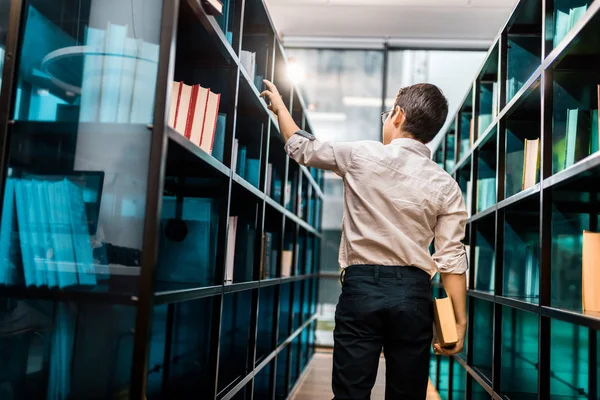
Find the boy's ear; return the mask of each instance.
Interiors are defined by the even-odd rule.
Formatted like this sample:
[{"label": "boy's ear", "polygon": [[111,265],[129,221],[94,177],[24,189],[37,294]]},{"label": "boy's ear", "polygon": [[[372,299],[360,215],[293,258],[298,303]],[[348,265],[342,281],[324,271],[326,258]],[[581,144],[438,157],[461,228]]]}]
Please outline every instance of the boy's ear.
[{"label": "boy's ear", "polygon": [[396,106],[394,112],[393,119],[392,123],[393,121],[394,126],[398,127],[402,125],[404,122],[406,118],[405,114],[403,109],[402,109],[398,106]]}]

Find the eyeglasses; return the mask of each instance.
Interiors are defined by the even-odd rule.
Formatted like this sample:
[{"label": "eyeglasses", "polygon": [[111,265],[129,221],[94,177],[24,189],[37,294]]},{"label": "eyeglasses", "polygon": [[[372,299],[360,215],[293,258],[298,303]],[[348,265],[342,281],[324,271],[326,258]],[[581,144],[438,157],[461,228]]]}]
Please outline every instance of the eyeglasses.
[{"label": "eyeglasses", "polygon": [[391,113],[395,110],[392,109],[392,110],[385,111],[381,113],[381,119],[383,124],[385,124],[386,121],[390,113]]}]

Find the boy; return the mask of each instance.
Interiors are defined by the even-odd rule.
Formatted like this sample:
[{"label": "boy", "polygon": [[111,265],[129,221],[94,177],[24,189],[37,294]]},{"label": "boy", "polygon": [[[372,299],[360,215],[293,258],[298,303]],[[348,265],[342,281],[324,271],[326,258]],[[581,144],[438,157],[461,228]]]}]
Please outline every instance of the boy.
[{"label": "boy", "polygon": [[[277,116],[286,152],[300,164],[333,171],[344,180],[344,213],[339,259],[342,270],[343,290],[336,308],[332,383],[335,400],[369,399],[376,378],[379,359],[382,349],[386,360],[386,400],[426,399],[429,367],[429,349],[433,336],[433,316],[430,280],[438,270],[441,274],[444,287],[452,301],[458,327],[459,343],[451,349],[444,349],[434,341],[435,354],[452,355],[462,352],[466,327],[466,280],[467,260],[462,240],[464,236],[467,215],[461,191],[457,183],[430,158],[430,151],[425,144],[431,141],[444,124],[448,111],[447,100],[435,85],[420,84],[400,89],[392,110],[382,113],[383,126],[383,143],[368,141],[349,143],[335,143],[321,142],[312,135],[300,130],[291,117],[274,85],[266,80],[267,90],[260,95],[269,99],[271,109]],[[434,239],[435,255],[430,255],[429,246]]]}]

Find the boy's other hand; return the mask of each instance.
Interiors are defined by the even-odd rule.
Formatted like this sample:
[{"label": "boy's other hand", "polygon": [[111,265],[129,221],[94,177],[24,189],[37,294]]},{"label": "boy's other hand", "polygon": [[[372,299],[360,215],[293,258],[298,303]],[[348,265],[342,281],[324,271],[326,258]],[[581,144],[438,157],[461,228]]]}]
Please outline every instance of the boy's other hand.
[{"label": "boy's other hand", "polygon": [[277,87],[271,82],[267,80],[263,80],[268,90],[263,91],[260,95],[260,97],[265,97],[268,103],[268,107],[274,114],[278,115],[280,111],[285,109],[285,105],[281,96],[278,91]]},{"label": "boy's other hand", "polygon": [[458,342],[452,347],[446,348],[442,348],[438,341],[436,336],[434,336],[434,342],[433,346],[434,350],[434,353],[438,355],[451,356],[458,354],[462,352],[464,346],[464,342],[466,331],[466,325],[457,324]]}]

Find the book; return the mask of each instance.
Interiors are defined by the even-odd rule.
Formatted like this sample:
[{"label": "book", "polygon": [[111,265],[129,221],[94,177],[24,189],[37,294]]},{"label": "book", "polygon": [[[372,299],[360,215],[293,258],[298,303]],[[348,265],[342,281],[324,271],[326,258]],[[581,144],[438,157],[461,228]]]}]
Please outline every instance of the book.
[{"label": "book", "polygon": [[35,269],[36,283],[37,286],[47,286],[47,266],[45,260],[45,255],[40,227],[40,216],[41,212],[39,203],[34,188],[35,183],[28,179],[21,181],[23,185],[24,191],[28,201],[27,216],[29,231],[29,236],[31,248],[31,254],[33,258],[33,264]]},{"label": "book", "polygon": [[41,224],[42,240],[46,255],[47,280],[49,288],[54,288],[59,286],[58,276],[57,271],[50,266],[55,265],[54,258],[54,254],[52,240],[52,236],[50,224],[50,206],[48,198],[48,181],[39,181],[37,187],[41,213]]},{"label": "book", "polygon": [[474,124],[474,119],[472,118],[470,119],[469,142],[469,147],[472,147],[475,139]]},{"label": "book", "polygon": [[81,95],[80,98],[80,110],[79,121],[84,122],[97,122],[99,117],[103,69],[103,57],[101,56],[105,51],[105,31],[102,29],[92,28],[88,26],[85,33],[85,39],[87,55],[84,56],[84,60]]},{"label": "book", "polygon": [[589,115],[584,111],[577,109],[569,109],[567,113],[566,132],[566,145],[565,168],[586,157],[590,147],[590,124]]},{"label": "book", "polygon": [[128,37],[125,40],[123,54],[121,73],[120,90],[118,103],[117,118],[117,123],[128,123],[130,120],[134,86],[135,80],[136,61],[138,53],[138,43],[136,39]]},{"label": "book", "polygon": [[239,153],[238,157],[237,166],[237,174],[245,179],[246,175],[246,160],[247,150],[246,146],[242,145],[239,148],[238,153]]},{"label": "book", "polygon": [[587,10],[587,5],[582,5],[582,6],[568,9],[568,12],[560,9],[556,9],[555,22],[555,31],[553,40],[554,44],[554,47],[557,47],[560,42],[566,37],[569,32],[584,15]]},{"label": "book", "polygon": [[187,124],[189,115],[189,111],[193,93],[192,94],[193,86],[182,83],[180,91],[181,91],[178,109],[176,113],[177,117],[174,128],[177,132],[185,136],[187,129]]},{"label": "book", "polygon": [[69,217],[75,257],[78,280],[80,285],[94,286],[97,282],[94,265],[94,260],[89,230],[85,208],[85,204],[82,191],[78,186],[65,179],[62,183],[63,194],[66,198],[66,208],[69,212]]},{"label": "book", "polygon": [[175,129],[177,126],[177,114],[179,107],[181,98],[182,88],[182,83],[173,81],[172,84],[171,99],[169,111],[169,116],[168,125]]},{"label": "book", "polygon": [[209,90],[207,103],[205,111],[205,119],[200,147],[210,155],[212,151],[213,145],[217,122],[221,95],[210,91]]},{"label": "book", "polygon": [[189,131],[189,136],[186,134],[189,138],[191,142],[200,147],[203,135],[203,132],[206,121],[206,114],[209,96],[209,89],[204,88],[199,85],[195,85],[195,90],[196,88],[192,105],[192,110],[190,110]]},{"label": "book", "polygon": [[241,50],[240,57],[240,61],[243,67],[246,71],[250,77],[253,82],[256,83],[254,81],[256,73],[256,53],[244,50]]},{"label": "book", "polygon": [[291,250],[283,250],[281,256],[281,277],[283,278],[290,277],[291,275],[292,266],[293,258],[293,251]]},{"label": "book", "polygon": [[239,142],[237,138],[235,138],[232,145],[232,155],[231,166],[231,170],[237,173],[237,163],[239,147]]},{"label": "book", "polygon": [[455,316],[451,300],[449,297],[439,299],[434,299],[433,305],[434,311],[434,324],[437,338],[441,347],[452,347],[458,343],[458,335]]},{"label": "book", "polygon": [[590,155],[598,151],[599,147],[600,129],[598,121],[598,109],[590,111],[591,132],[590,147]]},{"label": "book", "polygon": [[583,231],[582,258],[582,310],[587,311],[600,312],[600,233],[587,231]]},{"label": "book", "polygon": [[245,179],[254,186],[258,188],[260,179],[260,160],[251,158],[246,158],[245,175],[246,173]]},{"label": "book", "polygon": [[29,223],[27,210],[31,207],[29,204],[23,181],[17,178],[14,183],[15,197],[17,216],[17,220],[19,232],[19,239],[22,257],[23,269],[25,282],[25,286],[37,286],[36,274],[33,251],[32,249],[31,230]]},{"label": "book", "polygon": [[106,39],[105,50],[107,54],[103,58],[103,69],[101,95],[100,112],[99,121],[106,123],[113,123],[117,121],[122,70],[124,47],[127,35],[127,26],[113,24],[109,22],[106,30],[105,39]]},{"label": "book", "polygon": [[212,156],[223,163],[224,157],[224,153],[226,129],[226,114],[219,113],[217,118],[217,122],[215,131],[215,135],[213,143]]},{"label": "book", "polygon": [[11,285],[13,282],[13,264],[10,255],[10,251],[12,243],[12,238],[14,214],[15,210],[14,179],[8,176],[6,179],[5,189],[0,227],[0,285]]},{"label": "book", "polygon": [[229,222],[227,248],[226,260],[225,271],[225,284],[229,284],[233,283],[234,267],[235,256],[236,240],[238,217],[236,216],[229,216]]},{"label": "book", "polygon": [[260,279],[263,280],[271,277],[271,267],[272,247],[273,237],[272,233],[266,232],[263,233],[262,246],[261,265],[260,272]]},{"label": "book", "polygon": [[539,139],[531,140],[525,139],[524,148],[525,146],[523,164],[524,164],[522,184],[522,189],[524,190],[533,186],[537,183],[539,174],[540,158],[540,140]]}]

